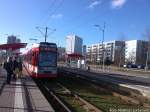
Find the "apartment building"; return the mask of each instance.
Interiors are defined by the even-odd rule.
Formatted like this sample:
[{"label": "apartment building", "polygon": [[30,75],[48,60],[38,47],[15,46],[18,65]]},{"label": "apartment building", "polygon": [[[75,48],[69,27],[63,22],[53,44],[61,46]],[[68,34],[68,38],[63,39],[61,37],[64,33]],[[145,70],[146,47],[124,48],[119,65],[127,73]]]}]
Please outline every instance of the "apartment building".
[{"label": "apartment building", "polygon": [[115,64],[124,63],[124,48],[125,42],[123,41],[111,41],[109,42],[104,42],[103,46],[101,43],[91,45],[87,47],[87,61],[92,62],[100,62],[100,64],[103,60],[103,56],[105,60],[106,58],[115,63]]},{"label": "apartment building", "polygon": [[[139,40],[129,40],[131,41],[126,41],[125,44],[125,63],[141,64],[145,64],[146,63],[147,53],[148,43],[147,41]],[[149,58],[148,61],[150,60]]]},{"label": "apartment building", "polygon": [[149,50],[147,55],[148,46],[148,42],[143,40],[130,40],[128,41],[118,41],[104,42],[103,46],[103,48],[101,43],[99,44],[94,44],[87,47],[87,61],[92,62],[102,62],[103,60],[103,55],[105,60],[106,58],[113,62],[114,64],[119,65],[130,63],[135,64],[145,64],[146,62],[147,56],[148,58],[148,64],[150,64],[150,52]]},{"label": "apartment building", "polygon": [[66,53],[69,54],[78,54],[82,55],[82,46],[83,42],[82,38],[78,37],[80,36],[73,35],[69,35],[68,37],[67,35],[66,42]]}]

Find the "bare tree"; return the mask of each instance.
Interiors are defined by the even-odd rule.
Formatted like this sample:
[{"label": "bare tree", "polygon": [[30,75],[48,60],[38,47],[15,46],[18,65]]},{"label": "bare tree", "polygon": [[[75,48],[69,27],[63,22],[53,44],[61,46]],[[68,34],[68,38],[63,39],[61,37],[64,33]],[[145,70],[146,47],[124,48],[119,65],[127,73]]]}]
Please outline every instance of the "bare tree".
[{"label": "bare tree", "polygon": [[119,44],[121,45],[120,46],[118,50],[118,60],[119,58],[118,62],[119,60],[118,65],[120,68],[121,64],[125,63],[124,62],[125,56],[125,45],[126,35],[122,32],[118,34],[120,35],[117,37],[119,37],[118,40],[123,42]]},{"label": "bare tree", "polygon": [[125,42],[122,42],[122,43],[119,50],[120,54],[119,52],[119,68],[121,65],[121,63],[124,63],[125,55]]}]

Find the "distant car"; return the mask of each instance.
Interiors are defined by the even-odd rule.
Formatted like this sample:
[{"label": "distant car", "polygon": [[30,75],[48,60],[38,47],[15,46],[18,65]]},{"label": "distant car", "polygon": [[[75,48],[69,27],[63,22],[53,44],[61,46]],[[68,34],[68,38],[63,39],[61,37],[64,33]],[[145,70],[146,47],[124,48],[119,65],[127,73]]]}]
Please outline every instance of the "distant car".
[{"label": "distant car", "polygon": [[141,64],[142,65],[138,65],[137,68],[140,69],[144,69],[145,67],[145,65]]},{"label": "distant car", "polygon": [[131,68],[132,67],[131,64],[126,64],[126,68]]},{"label": "distant car", "polygon": [[122,66],[125,68],[128,66],[125,64]]},{"label": "distant car", "polygon": [[131,64],[131,68],[137,68],[137,65],[135,64]]},{"label": "distant car", "polygon": [[137,68],[137,65],[135,64],[126,64],[122,66],[125,68]]},{"label": "distant car", "polygon": [[127,68],[132,68],[132,65],[131,64],[127,64]]},{"label": "distant car", "polygon": [[126,68],[131,68],[131,64],[124,64],[123,67]]}]

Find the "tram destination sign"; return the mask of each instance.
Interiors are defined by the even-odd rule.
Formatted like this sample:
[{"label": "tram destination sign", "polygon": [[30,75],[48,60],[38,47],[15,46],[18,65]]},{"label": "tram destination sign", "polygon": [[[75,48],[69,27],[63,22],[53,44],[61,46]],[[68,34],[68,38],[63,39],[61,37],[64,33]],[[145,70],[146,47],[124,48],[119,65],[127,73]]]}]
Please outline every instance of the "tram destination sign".
[{"label": "tram destination sign", "polygon": [[43,51],[49,51],[56,52],[57,50],[57,48],[55,47],[44,46],[40,46],[40,50]]}]

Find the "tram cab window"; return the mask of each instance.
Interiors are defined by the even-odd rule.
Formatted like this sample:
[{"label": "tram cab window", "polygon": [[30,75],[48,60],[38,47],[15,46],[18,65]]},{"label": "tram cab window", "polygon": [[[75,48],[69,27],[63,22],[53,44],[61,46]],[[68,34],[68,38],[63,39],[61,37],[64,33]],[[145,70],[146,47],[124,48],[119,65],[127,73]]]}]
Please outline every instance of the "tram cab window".
[{"label": "tram cab window", "polygon": [[39,66],[56,66],[57,57],[57,53],[53,52],[41,52],[39,55]]}]

